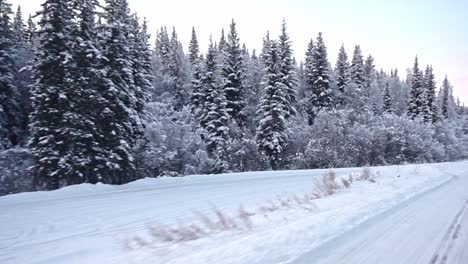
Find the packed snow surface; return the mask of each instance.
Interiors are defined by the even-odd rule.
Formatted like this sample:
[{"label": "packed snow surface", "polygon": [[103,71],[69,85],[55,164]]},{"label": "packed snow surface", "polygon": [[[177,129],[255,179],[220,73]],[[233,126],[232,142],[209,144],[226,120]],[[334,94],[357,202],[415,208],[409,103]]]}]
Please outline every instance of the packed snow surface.
[{"label": "packed snow surface", "polygon": [[[18,194],[0,197],[0,263],[40,264],[85,263],[204,263],[272,264],[279,263],[427,263],[468,263],[467,251],[461,248],[468,248],[468,162],[378,167],[370,168],[376,182],[355,181],[349,189],[343,188],[330,196],[315,200],[303,206],[279,206],[277,210],[258,210],[266,205],[279,204],[278,200],[302,196],[312,193],[314,178],[322,176],[325,170],[262,172],[191,176],[180,178],[145,179],[122,186],[90,185],[71,186],[57,191]],[[149,232],[154,225],[172,228],[194,224],[204,228],[195,211],[215,220],[213,207],[229,217],[238,214],[241,205],[247,212],[256,212],[250,217],[251,225],[248,229],[239,223],[237,228],[207,232],[205,236],[181,241],[162,241]],[[345,177],[351,173],[359,173],[361,168],[336,169],[338,177]]]}]

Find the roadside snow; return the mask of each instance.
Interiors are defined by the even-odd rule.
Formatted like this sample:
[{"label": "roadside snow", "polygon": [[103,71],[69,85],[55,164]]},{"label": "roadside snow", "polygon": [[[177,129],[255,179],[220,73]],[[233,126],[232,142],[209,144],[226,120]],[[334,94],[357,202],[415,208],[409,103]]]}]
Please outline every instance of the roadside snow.
[{"label": "roadside snow", "polygon": [[[373,173],[379,173],[375,183],[365,182],[355,182],[350,189],[342,189],[332,196],[317,200],[308,207],[295,206],[251,217],[253,225],[252,230],[242,227],[235,229],[217,232],[196,240],[170,243],[157,241],[149,233],[149,226],[162,225],[176,226],[182,224],[200,222],[194,214],[194,210],[209,216],[214,205],[227,215],[237,214],[240,205],[250,212],[280,197],[302,196],[312,191],[312,177],[322,176],[324,170],[260,172],[174,178],[146,179],[122,186],[92,185],[73,186],[52,192],[27,193],[0,197],[0,263],[172,263],[257,263],[261,264],[286,263],[300,255],[358,225],[367,219],[419,194],[444,183],[468,169],[468,162],[380,167],[370,168]],[[338,176],[361,171],[356,169],[336,169]],[[127,245],[135,237],[143,239],[144,243]]]}]

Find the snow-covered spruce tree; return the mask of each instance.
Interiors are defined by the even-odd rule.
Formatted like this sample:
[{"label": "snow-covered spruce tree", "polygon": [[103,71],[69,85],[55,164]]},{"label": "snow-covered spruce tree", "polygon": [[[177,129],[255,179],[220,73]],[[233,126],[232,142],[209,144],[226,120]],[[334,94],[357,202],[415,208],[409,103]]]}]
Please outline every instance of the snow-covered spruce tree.
[{"label": "snow-covered spruce tree", "polygon": [[219,79],[217,60],[217,51],[211,39],[207,55],[205,61],[205,72],[202,80],[204,101],[200,120],[202,128],[204,129],[204,138],[209,156],[216,160],[216,162],[211,173],[220,173],[225,172],[228,168],[228,164],[226,163],[227,155],[226,150],[229,134],[229,130],[228,126],[229,116],[226,109],[227,105],[223,89]]},{"label": "snow-covered spruce tree", "polygon": [[14,43],[12,57],[15,65],[16,71],[14,78],[14,83],[18,90],[20,96],[16,99],[19,104],[21,115],[21,135],[19,139],[19,144],[23,145],[26,143],[28,135],[27,136],[29,121],[29,117],[31,110],[31,101],[30,86],[34,83],[31,67],[34,61],[35,55],[35,44],[38,42],[34,40],[30,41],[28,40],[29,30],[24,23],[20,7],[19,6],[14,17],[13,25]]},{"label": "snow-covered spruce tree", "polygon": [[287,115],[284,117],[288,118],[290,115],[294,115],[297,112],[294,108],[294,104],[296,101],[297,85],[297,81],[294,62],[293,57],[293,51],[291,45],[291,41],[289,36],[286,30],[286,24],[285,20],[283,20],[281,32],[277,46],[280,60],[279,63],[281,77],[280,81],[283,83],[286,90],[286,95],[287,103],[285,106],[287,110]]},{"label": "snow-covered spruce tree", "polygon": [[108,158],[111,153],[103,143],[108,135],[100,128],[99,117],[104,112],[109,103],[103,96],[107,79],[102,71],[103,59],[95,22],[96,13],[95,8],[99,5],[97,0],[72,0],[70,3],[74,10],[74,20],[76,24],[71,27],[69,44],[71,51],[68,60],[72,62],[71,66],[67,68],[67,76],[70,87],[61,90],[59,96],[64,96],[69,107],[63,115],[62,125],[65,126],[66,140],[66,145],[61,147],[60,168],[59,172],[63,179],[59,186],[77,184],[85,182],[89,183],[106,182],[106,177],[109,177],[107,164]]},{"label": "snow-covered spruce tree", "polygon": [[192,31],[191,38],[189,45],[189,60],[192,65],[199,59],[200,54],[200,50],[196,33],[195,28],[196,27],[192,27]]},{"label": "snow-covered spruce tree", "polygon": [[444,119],[448,119],[450,116],[450,102],[451,86],[448,80],[447,76],[445,76],[445,77],[442,84],[441,91],[441,112],[442,116]]},{"label": "snow-covered spruce tree", "polygon": [[187,85],[189,82],[189,71],[187,65],[186,58],[184,54],[182,45],[179,40],[174,26],[173,29],[170,41],[170,58],[168,66],[169,74],[173,78],[172,89],[172,93],[174,97],[174,109],[177,111],[181,110],[184,105],[188,104],[189,97],[187,89]]},{"label": "snow-covered spruce tree", "polygon": [[346,98],[345,104],[352,108],[359,110],[363,110],[367,107],[366,105],[367,101],[364,96],[365,90],[365,81],[364,62],[361,50],[359,45],[356,45],[354,51],[352,61],[350,67],[349,76],[350,84],[348,88],[345,92]]},{"label": "snow-covered spruce tree", "polygon": [[36,36],[36,32],[37,30],[35,22],[33,20],[31,15],[30,14],[27,22],[27,26],[25,31],[26,39],[27,42],[32,45],[35,44]]},{"label": "snow-covered spruce tree", "polygon": [[338,89],[336,97],[336,105],[340,108],[344,106],[344,98],[345,90],[349,82],[349,63],[347,54],[345,50],[344,45],[342,45],[339,51],[338,56],[338,57],[335,68],[336,80],[336,84]]},{"label": "snow-covered spruce tree", "polygon": [[393,98],[390,90],[390,86],[388,82],[387,82],[384,89],[383,98],[383,109],[384,113],[391,114],[395,113],[394,112],[393,103]]},{"label": "snow-covered spruce tree", "polygon": [[136,15],[132,17],[132,33],[133,41],[132,39],[133,46],[131,49],[132,53],[131,53],[133,76],[135,89],[133,91],[136,98],[135,110],[142,116],[145,110],[145,103],[149,101],[150,94],[154,88],[152,83],[153,77],[152,75],[153,69],[151,57],[151,49],[148,41],[150,37],[147,31],[147,22],[145,19],[140,27],[138,17],[137,19]]},{"label": "snow-covered spruce tree", "polygon": [[288,139],[287,128],[285,122],[286,116],[290,114],[288,93],[287,87],[282,80],[283,76],[282,70],[283,64],[280,46],[277,42],[271,41],[265,54],[266,73],[264,83],[264,90],[259,109],[257,113],[260,119],[257,129],[257,144],[261,153],[266,156],[272,169],[276,170],[280,168],[281,157]]},{"label": "snow-covered spruce tree", "polygon": [[71,34],[74,30],[72,4],[71,0],[47,0],[42,5],[39,36],[39,45],[34,66],[34,70],[36,83],[32,91],[32,109],[30,129],[31,133],[30,148],[37,159],[35,184],[39,188],[56,189],[69,184],[82,182],[81,174],[74,171],[72,157],[68,156],[76,138],[83,136],[75,128],[73,121],[80,118],[76,114],[74,103],[70,101],[74,88],[72,73],[75,67],[72,55],[74,41]]},{"label": "snow-covered spruce tree", "polygon": [[357,85],[361,90],[366,81],[365,77],[364,62],[360,46],[356,44],[354,51],[352,60],[350,68],[350,77],[351,81]]},{"label": "snow-covered spruce tree", "polygon": [[414,65],[412,70],[411,81],[411,86],[410,95],[408,103],[407,115],[412,119],[419,117],[423,114],[424,110],[424,80],[422,72],[419,68],[418,62],[418,58],[416,56]]},{"label": "snow-covered spruce tree", "polygon": [[435,78],[432,66],[427,65],[424,77],[424,91],[425,95],[424,108],[424,118],[425,122],[430,122],[435,123],[438,118],[438,112],[436,98],[436,87]]},{"label": "snow-covered spruce tree", "polygon": [[261,53],[259,57],[260,59],[263,63],[265,62],[265,58],[269,55],[267,55],[269,49],[268,48],[271,41],[270,36],[270,34],[268,30],[267,33],[264,38],[263,36],[262,45],[262,49]]},{"label": "snow-covered spruce tree", "polygon": [[228,34],[228,39],[225,45],[223,56],[223,62],[221,71],[221,75],[223,79],[224,90],[225,98],[226,96],[227,110],[228,114],[235,120],[239,127],[243,127],[246,125],[245,104],[244,70],[243,55],[240,46],[240,44],[235,22],[232,20],[229,33]]},{"label": "snow-covered spruce tree", "polygon": [[311,103],[314,110],[315,115],[322,110],[329,110],[333,108],[333,101],[332,97],[333,95],[330,83],[329,63],[328,61],[326,47],[323,40],[321,32],[319,33],[315,47],[313,51],[313,65],[312,78],[313,82],[312,91]]},{"label": "snow-covered spruce tree", "polygon": [[312,38],[308,45],[306,53],[304,71],[303,76],[304,74],[304,96],[306,101],[305,106],[308,116],[308,121],[309,125],[312,125],[316,115],[316,111],[315,106],[317,102],[316,94],[314,92],[314,84],[315,80],[314,75],[314,52],[315,48],[314,43]]},{"label": "snow-covered spruce tree", "polygon": [[21,10],[21,6],[18,6],[17,10],[14,17],[13,24],[13,32],[15,39],[15,41],[20,42],[27,42],[26,26],[24,23]]},{"label": "snow-covered spruce tree", "polygon": [[103,134],[106,135],[101,144],[109,149],[110,153],[107,163],[109,175],[102,180],[106,183],[121,184],[134,180],[136,177],[133,150],[137,142],[143,135],[143,125],[142,118],[143,114],[140,108],[142,97],[141,87],[135,85],[133,66],[134,52],[133,53],[134,43],[132,21],[128,4],[126,0],[106,0],[105,13],[104,14],[106,21],[104,25],[106,34],[103,45],[104,49],[103,54],[106,58],[104,66],[107,80],[106,82],[107,86],[102,94],[109,104],[100,115],[99,123]]},{"label": "snow-covered spruce tree", "polygon": [[369,54],[364,63],[364,74],[365,82],[364,89],[364,93],[363,93],[366,99],[370,98],[373,91],[371,90],[371,86],[373,82],[376,78],[376,72],[374,62],[374,58]]},{"label": "snow-covered spruce tree", "polygon": [[[227,43],[225,36],[225,33],[224,28],[222,28],[221,35],[218,45],[218,49],[219,53],[224,53],[226,49]],[[222,62],[222,58],[221,56],[221,60]]]},{"label": "snow-covered spruce tree", "polygon": [[18,88],[14,82],[14,78],[17,73],[17,71],[13,56],[13,50],[16,39],[12,28],[12,24],[10,20],[12,13],[10,4],[5,1],[7,0],[0,0],[0,149],[9,148],[18,145],[21,139],[21,133],[22,129],[21,122],[23,117],[20,108],[20,94]]},{"label": "snow-covered spruce tree", "polygon": [[249,128],[252,134],[255,134],[256,128],[256,118],[255,118],[258,107],[260,103],[261,93],[262,89],[261,85],[264,74],[264,67],[261,58],[257,57],[256,50],[252,50],[252,55],[247,66],[245,84],[246,92],[246,106],[245,110],[247,118],[247,128]]},{"label": "snow-covered spruce tree", "polygon": [[163,66],[161,70],[163,74],[167,74],[169,70],[168,67],[170,60],[171,47],[170,40],[166,27],[161,27],[161,28],[156,37],[156,42],[155,51],[161,61],[162,66]]},{"label": "snow-covered spruce tree", "polygon": [[189,47],[189,59],[191,63],[192,71],[192,82],[191,80],[192,87],[192,91],[190,97],[190,109],[197,121],[200,116],[201,111],[203,107],[203,87],[202,82],[203,72],[202,59],[200,55],[199,46],[194,26],[192,29],[192,36]]}]

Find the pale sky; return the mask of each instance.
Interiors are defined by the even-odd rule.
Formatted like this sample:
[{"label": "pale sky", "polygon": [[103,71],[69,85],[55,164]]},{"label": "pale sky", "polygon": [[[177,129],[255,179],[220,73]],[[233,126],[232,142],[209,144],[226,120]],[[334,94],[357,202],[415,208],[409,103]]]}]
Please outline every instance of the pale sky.
[{"label": "pale sky", "polygon": [[[394,0],[390,1],[376,0],[239,0],[232,1],[218,0],[168,0],[164,1],[138,0],[128,0],[132,10],[149,20],[149,28],[153,36],[158,28],[165,25],[169,28],[175,26],[182,44],[187,48],[191,33],[191,27],[195,26],[202,50],[206,51],[210,34],[217,40],[223,27],[227,29],[232,18],[236,21],[241,42],[245,42],[249,50],[261,48],[262,38],[269,29],[272,37],[276,37],[279,33],[282,19],[286,19],[297,61],[303,60],[305,51],[310,38],[316,38],[318,32],[322,32],[328,51],[330,63],[335,64],[339,48],[343,42],[350,58],[355,44],[360,44],[365,55],[372,54],[378,69],[382,68],[388,71],[392,68],[398,68],[401,77],[406,76],[406,69],[413,65],[414,57],[418,55],[421,67],[425,68],[426,64],[432,64],[436,74],[438,87],[446,73],[454,88],[455,94],[468,104],[468,18],[466,14],[468,7],[468,0]],[[8,0],[16,7],[19,3],[22,7],[24,16],[39,9],[42,0]]]}]

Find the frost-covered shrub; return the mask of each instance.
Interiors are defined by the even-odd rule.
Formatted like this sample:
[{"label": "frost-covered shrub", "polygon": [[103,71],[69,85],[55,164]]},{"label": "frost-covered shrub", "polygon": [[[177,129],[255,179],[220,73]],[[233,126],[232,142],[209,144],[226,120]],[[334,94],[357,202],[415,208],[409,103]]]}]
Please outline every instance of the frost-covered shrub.
[{"label": "frost-covered shrub", "polygon": [[[304,156],[304,162],[297,167],[304,168],[319,168],[342,167],[429,162],[459,159],[466,156],[467,137],[463,132],[462,125],[440,123],[435,126],[423,122],[419,120],[412,120],[404,116],[399,116],[392,114],[385,114],[381,116],[369,114],[360,114],[347,110],[323,112],[318,115],[310,131],[308,144]],[[465,140],[466,142],[459,142]]]},{"label": "frost-covered shrub", "polygon": [[34,165],[34,160],[31,154],[28,150],[20,148],[17,148],[1,151],[0,152],[0,195],[3,195],[28,191],[33,191],[33,175],[29,168]]},{"label": "frost-covered shrub", "polygon": [[151,119],[146,125],[146,139],[142,144],[138,157],[141,165],[140,174],[144,177],[155,177],[164,175],[169,176],[176,176],[197,171],[198,162],[197,151],[205,148],[199,136],[194,130],[190,122],[192,117],[190,111],[185,107],[181,112],[172,110],[173,106],[169,103],[159,102],[154,102],[147,106]]}]

